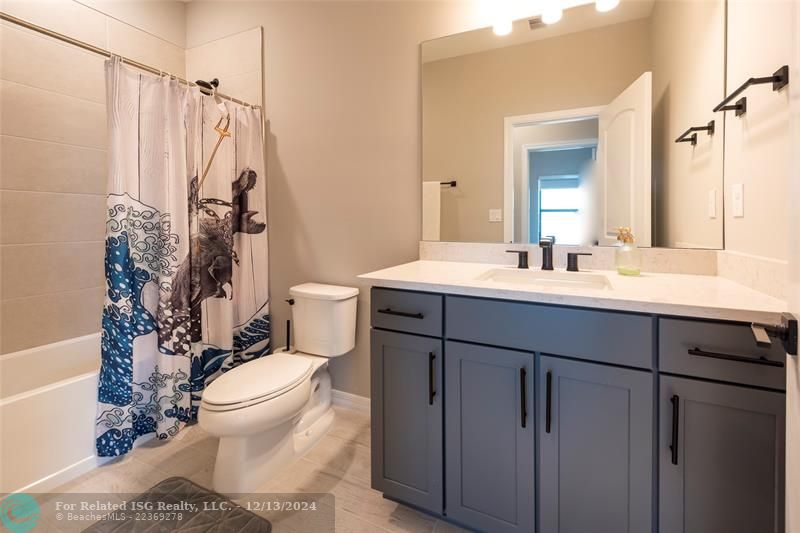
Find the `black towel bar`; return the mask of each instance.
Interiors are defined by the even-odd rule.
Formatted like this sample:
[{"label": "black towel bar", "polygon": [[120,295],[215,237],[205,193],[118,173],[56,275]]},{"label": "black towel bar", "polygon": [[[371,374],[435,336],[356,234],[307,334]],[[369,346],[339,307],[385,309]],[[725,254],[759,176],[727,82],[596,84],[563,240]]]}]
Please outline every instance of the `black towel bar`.
[{"label": "black towel bar", "polygon": [[773,91],[778,91],[789,84],[789,68],[787,64],[780,68],[771,76],[755,78],[751,77],[727,97],[712,110],[715,112],[722,111],[735,110],[736,116],[740,116],[746,113],[747,109],[747,98],[743,97],[736,101],[733,105],[729,105],[734,99],[752,85],[771,83]]},{"label": "black towel bar", "polygon": [[696,132],[703,131],[708,132],[708,135],[713,135],[715,131],[715,121],[713,120],[708,123],[708,126],[700,126],[692,127],[688,129],[675,140],[676,143],[687,142],[691,143],[692,146],[695,146],[697,142],[697,136]]}]

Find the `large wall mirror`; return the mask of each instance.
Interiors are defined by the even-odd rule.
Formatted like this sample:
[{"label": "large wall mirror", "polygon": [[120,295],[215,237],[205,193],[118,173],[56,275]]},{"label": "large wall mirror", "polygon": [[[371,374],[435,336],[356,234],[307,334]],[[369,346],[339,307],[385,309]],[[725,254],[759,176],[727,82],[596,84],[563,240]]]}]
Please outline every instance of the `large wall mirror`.
[{"label": "large wall mirror", "polygon": [[[558,23],[544,24],[539,16],[513,22],[511,33],[500,36],[490,27],[422,43],[423,197],[423,240],[532,243],[552,234],[560,244],[613,244],[619,227],[630,227],[642,247],[723,248],[723,117],[711,113],[712,104],[725,97],[725,0],[624,0],[610,12],[598,12],[593,2],[566,9]],[[700,127],[682,142],[675,142],[689,127]]]}]

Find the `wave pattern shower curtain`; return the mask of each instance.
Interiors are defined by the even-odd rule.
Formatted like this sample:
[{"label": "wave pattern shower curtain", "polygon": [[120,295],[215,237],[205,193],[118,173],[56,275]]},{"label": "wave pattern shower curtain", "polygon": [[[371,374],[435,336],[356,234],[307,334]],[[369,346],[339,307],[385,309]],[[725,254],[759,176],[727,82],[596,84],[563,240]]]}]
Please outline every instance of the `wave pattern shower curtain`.
[{"label": "wave pattern shower curtain", "polygon": [[266,225],[266,191],[260,111],[217,100],[167,78],[141,74],[115,58],[106,62],[107,101],[110,133],[105,263],[107,289],[102,319],[102,358],[95,443],[100,456],[118,456],[130,450],[138,437],[151,433],[162,439],[175,435],[186,423],[195,420],[203,387],[222,373],[242,363],[270,353],[270,329],[268,282],[268,243]]}]

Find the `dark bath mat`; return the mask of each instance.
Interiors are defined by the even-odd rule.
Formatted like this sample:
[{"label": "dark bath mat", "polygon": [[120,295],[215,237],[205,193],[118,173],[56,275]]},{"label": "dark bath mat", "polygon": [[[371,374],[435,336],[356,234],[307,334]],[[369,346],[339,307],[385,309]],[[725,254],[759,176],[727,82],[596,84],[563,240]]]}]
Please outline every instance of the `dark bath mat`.
[{"label": "dark bath mat", "polygon": [[83,533],[151,533],[162,532],[203,533],[207,532],[226,533],[270,533],[273,527],[269,521],[241,507],[222,495],[200,486],[187,479],[180,477],[173,477],[164,480],[127,503],[126,509],[110,515],[85,529]]}]

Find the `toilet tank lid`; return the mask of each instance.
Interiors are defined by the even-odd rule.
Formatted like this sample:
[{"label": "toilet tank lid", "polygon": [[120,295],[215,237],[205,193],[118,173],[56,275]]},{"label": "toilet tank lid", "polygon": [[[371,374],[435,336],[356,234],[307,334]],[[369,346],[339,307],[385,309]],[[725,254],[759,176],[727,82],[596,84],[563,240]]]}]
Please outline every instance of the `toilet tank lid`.
[{"label": "toilet tank lid", "polygon": [[289,291],[291,296],[297,298],[306,298],[322,300],[345,300],[357,296],[359,292],[358,288],[312,283],[306,283],[291,287]]}]

